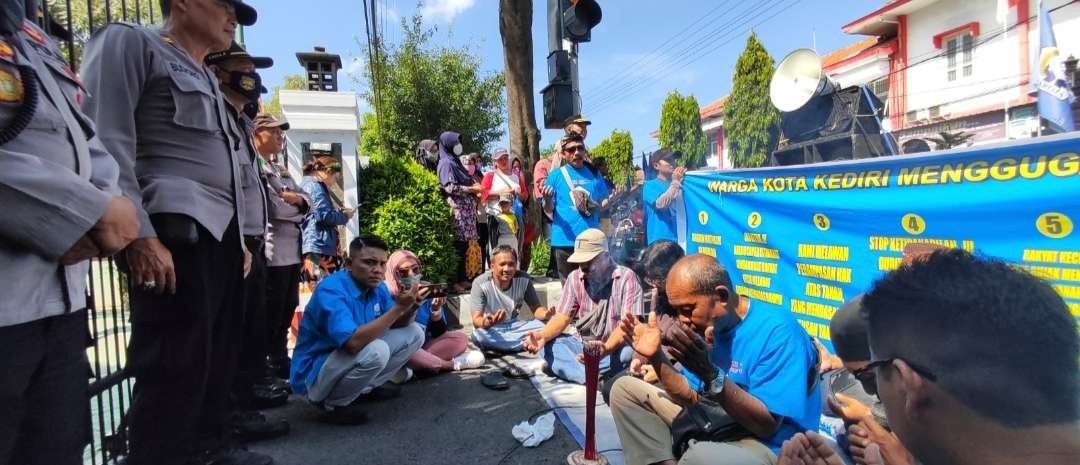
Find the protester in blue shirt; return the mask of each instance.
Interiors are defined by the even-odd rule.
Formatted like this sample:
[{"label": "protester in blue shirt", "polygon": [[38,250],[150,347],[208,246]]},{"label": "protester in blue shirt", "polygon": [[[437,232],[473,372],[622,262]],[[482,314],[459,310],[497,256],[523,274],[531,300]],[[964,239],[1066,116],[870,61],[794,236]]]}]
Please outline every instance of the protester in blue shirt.
[{"label": "protester in blue shirt", "polygon": [[560,279],[564,281],[573,269],[567,262],[567,258],[572,254],[575,238],[587,229],[599,228],[600,210],[607,205],[609,190],[606,183],[600,175],[590,164],[586,163],[587,150],[580,135],[570,134],[563,137],[557,145],[561,147],[562,165],[549,173],[543,191],[545,213],[553,219],[550,240]]},{"label": "protester in blue shirt", "polygon": [[353,240],[349,247],[350,257],[347,269],[334,273],[320,282],[304,312],[291,368],[291,385],[296,394],[305,395],[314,404],[326,412],[324,420],[335,423],[354,424],[366,421],[366,414],[361,406],[354,403],[360,396],[371,393],[373,397],[394,397],[400,394],[399,388],[387,382],[425,342],[424,330],[413,321],[418,307],[416,303],[427,298],[428,289],[421,290],[417,283],[393,297],[383,281],[388,258],[385,241],[375,236],[365,235]]},{"label": "protester in blue shirt", "polygon": [[675,217],[675,206],[682,198],[682,182],[686,171],[685,167],[675,167],[675,161],[683,154],[665,149],[659,149],[651,154],[649,162],[657,174],[656,178],[645,183],[643,187],[643,201],[645,205],[646,227],[646,238],[648,245],[660,240],[677,241],[677,225]]},{"label": "protester in blue shirt", "polygon": [[[735,294],[727,271],[712,257],[698,254],[681,259],[672,269],[665,284],[669,302],[678,315],[677,322],[664,331],[657,325],[655,312],[644,325],[632,316],[623,318],[621,327],[637,353],[648,360],[658,374],[661,387],[653,386],[637,378],[623,377],[612,386],[610,404],[628,465],[676,463],[670,424],[683,409],[707,399],[722,407],[745,433],[741,438],[724,442],[690,441],[682,451],[679,464],[776,464],[781,443],[801,431],[819,429],[821,399],[817,382],[817,351],[810,338],[790,313],[781,309],[754,306],[749,298]],[[699,391],[693,389],[671,363],[678,362],[704,382]],[[711,325],[714,343],[711,348],[704,342],[704,333]],[[661,348],[661,343],[673,347],[671,361]]]}]

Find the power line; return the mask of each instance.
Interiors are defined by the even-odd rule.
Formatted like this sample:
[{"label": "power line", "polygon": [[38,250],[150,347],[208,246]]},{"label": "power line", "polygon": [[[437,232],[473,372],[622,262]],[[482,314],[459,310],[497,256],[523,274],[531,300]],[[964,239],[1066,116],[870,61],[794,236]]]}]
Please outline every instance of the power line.
[{"label": "power line", "polygon": [[[689,55],[700,52],[700,45],[719,35],[726,34],[735,22],[745,18],[748,14],[756,10],[760,12],[768,8],[770,4],[758,5],[748,2],[748,7],[740,13],[734,13],[735,9],[731,10],[736,16],[726,21],[709,31],[690,39],[677,47],[669,63],[675,63]],[[618,74],[626,76],[621,84],[610,86],[605,90],[595,94],[590,98],[590,102],[603,102],[613,98],[621,98],[625,91],[641,82],[641,76],[635,76],[629,67]],[[661,73],[655,70],[646,74],[645,79],[655,79]],[[702,32],[705,27],[697,29]]]},{"label": "power line", "polygon": [[[715,44],[714,48],[706,49],[698,53],[688,53],[675,60],[669,69],[659,70],[629,86],[621,92],[615,94],[596,103],[593,111],[599,111],[619,101],[626,93],[635,92],[654,84],[657,78],[674,70],[681,69],[709,55],[718,47],[726,44],[739,37],[738,33],[742,27],[757,20],[753,25],[757,26],[766,22],[789,9],[803,0],[794,0],[784,6],[779,6],[774,9],[773,13],[764,18],[758,19],[769,11],[769,6],[764,6],[751,14],[752,15],[741,22],[711,36],[702,38],[698,43],[726,36],[731,36]],[[776,5],[782,5],[785,0],[780,0]],[[746,11],[744,17],[751,11]]]},{"label": "power line", "polygon": [[714,13],[724,6],[723,1],[721,3],[675,34],[670,37],[651,51],[641,57],[633,63],[623,68],[622,72],[617,72],[615,76],[589,90],[590,94],[598,94],[603,91],[626,79],[630,79],[628,76],[628,71],[639,65],[644,66],[650,62],[661,57],[659,53],[662,49],[674,40],[678,38],[688,31],[695,25],[709,18]]},{"label": "power line", "polygon": [[796,0],[785,7],[779,7],[785,0],[779,0],[778,2],[749,8],[738,17],[718,28],[708,35],[691,44],[679,55],[674,59],[669,69],[656,70],[639,81],[634,82],[610,94],[593,101],[601,108],[605,108],[618,101],[627,93],[638,91],[652,84],[655,80],[668,73],[673,69],[681,69],[711,53],[712,49],[703,49],[700,45],[731,35],[727,40],[723,40],[713,46],[723,45],[737,38],[744,27],[774,7],[777,12],[756,24],[761,24],[802,0]]}]

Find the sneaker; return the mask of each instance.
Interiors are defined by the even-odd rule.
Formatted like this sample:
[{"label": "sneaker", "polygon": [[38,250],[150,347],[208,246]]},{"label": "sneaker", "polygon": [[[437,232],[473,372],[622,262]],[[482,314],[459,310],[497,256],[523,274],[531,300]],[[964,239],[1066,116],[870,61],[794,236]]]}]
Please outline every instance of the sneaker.
[{"label": "sneaker", "polygon": [[232,431],[235,438],[240,441],[247,442],[266,439],[276,438],[288,434],[290,430],[290,426],[288,422],[282,419],[271,419],[258,412],[252,411],[234,413],[230,419]]},{"label": "sneaker", "polygon": [[453,359],[453,370],[456,371],[466,370],[479,368],[485,364],[486,359],[483,353],[477,350],[468,350]]},{"label": "sneaker", "polygon": [[402,367],[387,381],[398,385],[406,383],[414,377],[414,373],[412,369],[407,367]]}]

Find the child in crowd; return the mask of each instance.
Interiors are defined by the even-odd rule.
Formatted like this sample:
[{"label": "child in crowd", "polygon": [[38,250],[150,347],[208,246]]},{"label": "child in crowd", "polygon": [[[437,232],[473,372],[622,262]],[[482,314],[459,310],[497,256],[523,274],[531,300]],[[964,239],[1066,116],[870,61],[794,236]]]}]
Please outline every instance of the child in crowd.
[{"label": "child in crowd", "polygon": [[513,209],[514,196],[510,193],[500,194],[499,205],[501,212],[497,217],[499,226],[497,245],[507,245],[517,250],[518,246],[517,232],[519,228],[517,218]]}]

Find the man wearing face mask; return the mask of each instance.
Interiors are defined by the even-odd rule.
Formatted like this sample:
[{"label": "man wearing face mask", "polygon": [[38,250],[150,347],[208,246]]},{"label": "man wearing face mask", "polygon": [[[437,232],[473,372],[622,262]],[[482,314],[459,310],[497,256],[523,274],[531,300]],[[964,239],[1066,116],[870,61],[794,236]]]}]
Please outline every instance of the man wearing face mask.
[{"label": "man wearing face mask", "polygon": [[245,311],[243,345],[233,390],[239,411],[232,418],[233,429],[238,438],[248,440],[274,438],[288,433],[289,425],[283,420],[270,421],[255,409],[259,407],[281,406],[286,402],[289,394],[286,381],[265,376],[265,359],[269,318],[266,299],[267,273],[267,254],[266,239],[268,231],[267,180],[258,163],[258,154],[253,145],[253,117],[257,115],[259,97],[263,88],[260,75],[254,70],[270,68],[274,61],[267,57],[254,57],[234,41],[228,49],[207,55],[205,62],[218,79],[220,89],[228,104],[228,115],[241,134],[242,141],[239,145],[242,164],[240,168],[244,198],[244,214],[240,222],[240,230],[247,248],[252,254],[251,269],[244,281],[244,303]]},{"label": "man wearing face mask", "polygon": [[89,94],[83,107],[97,125],[99,135],[120,166],[119,182],[124,194],[133,199],[141,225],[138,238],[124,250],[123,264],[129,268],[132,336],[128,349],[128,372],[135,377],[137,387],[128,417],[130,447],[129,464],[168,464],[198,461],[220,464],[272,464],[272,458],[231,446],[228,419],[232,410],[230,395],[243,333],[243,281],[252,260],[239,229],[245,218],[243,167],[250,159],[243,149],[246,137],[236,128],[214,75],[204,63],[205,56],[230,47],[238,24],[253,26],[258,14],[241,0],[160,0],[164,22],[160,29],[118,22],[100,29],[86,45],[81,70]]},{"label": "man wearing face mask", "polygon": [[[665,285],[670,305],[678,313],[678,322],[663,336],[654,313],[645,324],[630,316],[622,318],[621,331],[637,353],[648,360],[659,375],[660,388],[633,377],[622,377],[611,389],[611,409],[629,465],[676,464],[671,425],[682,410],[706,398],[721,407],[742,431],[722,441],[690,441],[678,464],[775,464],[782,443],[801,430],[818,430],[821,410],[820,386],[812,382],[817,376],[817,351],[810,338],[789,311],[764,307],[755,308],[749,298],[735,294],[727,271],[712,257],[698,254],[684,257],[670,270]],[[671,345],[674,359],[704,382],[699,390],[692,389],[661,347],[662,343]],[[711,326],[715,335],[711,349],[704,341],[704,333]]]},{"label": "man wearing face mask", "polygon": [[0,416],[0,465],[82,465],[83,453],[91,432],[87,377],[88,318],[86,289],[90,258],[112,256],[136,238],[139,227],[133,203],[122,195],[117,184],[117,164],[104,147],[78,105],[84,95],[78,78],[65,63],[60,50],[36,24],[26,19],[26,2],[22,0],[0,0],[0,202],[6,214],[0,226],[0,267],[8,271],[0,307],[0,339],[7,345],[0,357],[0,394],[5,409]]},{"label": "man wearing face mask", "polygon": [[[598,229],[587,229],[577,237],[572,255],[567,260],[578,267],[568,277],[555,313],[542,330],[528,332],[524,339],[524,347],[534,353],[544,350],[544,358],[552,372],[561,379],[584,385],[586,378],[582,355],[586,344],[601,346],[600,375],[619,372],[629,363],[632,353],[630,347],[625,345],[619,322],[622,315],[631,315],[635,318],[643,314],[642,291],[635,273],[629,268],[616,264],[609,255],[606,236]],[[563,334],[572,325],[575,334]]]}]

